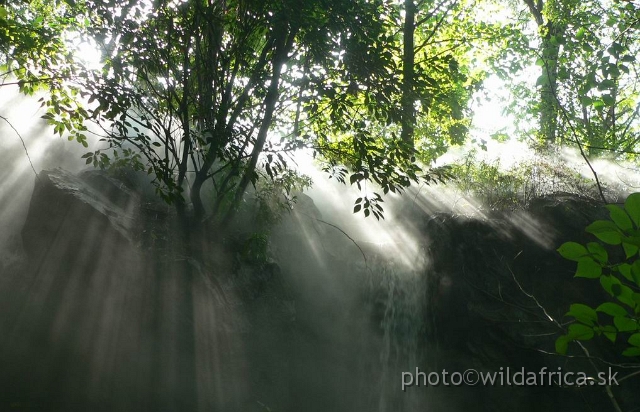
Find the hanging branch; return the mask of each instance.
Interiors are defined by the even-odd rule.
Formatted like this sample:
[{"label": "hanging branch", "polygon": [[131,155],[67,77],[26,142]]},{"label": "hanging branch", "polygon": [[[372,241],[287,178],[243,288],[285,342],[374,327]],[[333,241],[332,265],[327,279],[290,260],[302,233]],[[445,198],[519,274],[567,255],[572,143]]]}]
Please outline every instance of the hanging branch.
[{"label": "hanging branch", "polygon": [[315,217],[303,212],[297,212],[309,218],[315,220],[319,222],[327,225],[339,231],[353,243],[357,247],[361,254],[365,263],[365,267],[370,271],[366,255],[358,243],[348,234],[342,229],[336,225]]},{"label": "hanging branch", "polygon": [[[550,90],[557,104],[560,109],[562,116],[565,120],[569,127],[573,136],[574,140],[577,145],[582,156],[592,173],[595,179],[598,191],[601,199],[603,203],[608,204],[606,197],[604,195],[600,181],[597,173],[593,167],[587,156],[581,143],[577,132],[566,109],[562,104],[560,100],[555,87],[550,87]],[[544,61],[545,66],[545,70],[547,73],[547,78],[549,71],[548,63]]]},{"label": "hanging branch", "polygon": [[39,179],[38,174],[34,167],[33,163],[28,152],[25,142],[22,136],[21,135],[12,124],[6,117],[0,115],[0,119],[4,120],[13,130],[17,135],[21,141],[23,147],[29,163],[36,177],[36,179]]}]

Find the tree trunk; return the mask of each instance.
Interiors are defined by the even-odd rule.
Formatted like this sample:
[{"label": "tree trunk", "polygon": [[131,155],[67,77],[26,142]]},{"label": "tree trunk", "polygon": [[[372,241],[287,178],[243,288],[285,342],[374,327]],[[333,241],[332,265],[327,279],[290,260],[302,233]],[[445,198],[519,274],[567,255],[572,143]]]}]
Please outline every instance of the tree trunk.
[{"label": "tree trunk", "polygon": [[413,0],[405,0],[405,17],[403,35],[403,72],[402,95],[401,101],[402,107],[402,124],[401,139],[406,144],[409,149],[413,149],[414,145],[415,105],[414,90],[414,71],[415,59],[414,42],[415,20],[415,5]]},{"label": "tree trunk", "polygon": [[541,53],[543,62],[542,73],[546,78],[540,88],[540,133],[547,146],[556,142],[558,121],[557,83],[558,67],[558,61],[560,46],[557,36],[561,35],[561,27],[553,22],[548,22],[545,26],[546,32],[542,40]]},{"label": "tree trunk", "polygon": [[523,0],[528,7],[539,29],[543,30],[543,34],[541,40],[540,53],[543,64],[542,69],[542,75],[546,77],[540,87],[539,107],[540,119],[540,135],[545,145],[548,146],[556,142],[558,121],[557,83],[558,65],[558,60],[560,48],[559,36],[562,35],[565,28],[556,21],[548,20],[545,24],[545,18],[543,14],[544,4],[543,0]]},{"label": "tree trunk", "polygon": [[233,202],[228,211],[222,224],[226,225],[233,219],[237,206],[240,202],[248,185],[251,181],[256,168],[259,156],[263,149],[266,141],[267,135],[272,123],[275,108],[278,100],[280,80],[284,63],[293,44],[297,29],[292,28],[287,37],[287,30],[282,30],[282,34],[276,37],[272,61],[272,74],[268,90],[264,100],[265,111],[251,155],[249,164],[239,183],[235,193]]}]

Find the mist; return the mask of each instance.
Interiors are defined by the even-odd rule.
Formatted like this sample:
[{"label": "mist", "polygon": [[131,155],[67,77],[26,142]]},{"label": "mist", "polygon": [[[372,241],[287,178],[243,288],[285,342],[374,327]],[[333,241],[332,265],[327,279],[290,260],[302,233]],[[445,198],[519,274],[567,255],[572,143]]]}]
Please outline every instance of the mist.
[{"label": "mist", "polygon": [[[22,249],[22,232],[29,211],[37,173],[60,167],[73,175],[88,169],[81,156],[100,143],[90,139],[89,149],[54,135],[41,116],[36,98],[26,98],[4,87],[0,102],[2,113],[14,127],[1,120],[0,257],[4,296],[12,295],[17,284],[23,289],[3,307],[15,317],[1,324],[6,331],[2,347],[19,361],[6,361],[14,375],[2,377],[4,384],[19,375],[21,380],[5,398],[23,410],[86,410],[251,411],[433,411],[491,410],[495,405],[482,389],[430,387],[402,391],[402,372],[454,366],[463,369],[475,366],[466,351],[479,351],[455,324],[465,321],[466,303],[455,300],[466,283],[458,266],[440,267],[433,260],[473,245],[455,237],[491,229],[496,241],[519,244],[521,235],[546,254],[556,250],[558,239],[539,217],[522,210],[506,218],[453,184],[410,188],[405,194],[385,196],[385,218],[380,221],[352,213],[354,199],[362,193],[326,177],[304,152],[296,156],[300,172],[313,178],[313,187],[298,195],[297,203],[269,230],[268,257],[264,263],[239,262],[219,251],[218,267],[204,267],[185,258],[168,259],[161,249],[139,254],[129,249],[117,235],[90,225],[80,234],[80,244],[70,245],[61,234],[35,269]],[[599,159],[592,165],[620,198],[637,186],[636,170]],[[500,154],[517,152],[523,161],[535,155],[519,143],[492,147],[488,161],[495,161]],[[562,151],[557,158],[589,177],[586,166],[576,152]],[[138,230],[167,234],[144,219]],[[40,221],[56,211],[54,205],[40,205]],[[448,163],[465,156],[464,148],[439,160]],[[60,224],[66,227],[83,224],[71,213]],[[508,168],[520,161],[510,155],[500,166]],[[25,286],[20,279],[22,270],[30,273]],[[152,207],[156,217],[163,209],[159,202]],[[182,274],[186,267],[192,274],[187,282]],[[42,368],[32,375],[25,367]],[[190,294],[193,303],[185,303],[184,294]]]},{"label": "mist", "polygon": [[[40,118],[44,113],[37,100],[42,96],[26,97],[18,92],[17,86],[3,86],[0,96],[0,107],[6,120],[0,119],[0,133],[3,137],[0,143],[0,179],[0,240],[0,263],[6,264],[14,259],[21,249],[19,234],[26,216],[37,173],[43,170],[61,167],[74,173],[86,168],[85,162],[80,158],[87,150],[79,144],[70,142],[66,139],[53,135],[53,128],[47,124],[46,120]],[[95,144],[97,139],[92,139],[91,143]]]}]

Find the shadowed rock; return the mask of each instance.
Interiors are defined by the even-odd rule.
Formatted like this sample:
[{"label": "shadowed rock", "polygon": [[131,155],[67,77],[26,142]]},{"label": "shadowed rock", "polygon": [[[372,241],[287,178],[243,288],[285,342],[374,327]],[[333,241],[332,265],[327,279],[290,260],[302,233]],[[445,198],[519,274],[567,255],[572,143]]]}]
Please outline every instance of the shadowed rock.
[{"label": "shadowed rock", "polygon": [[108,239],[121,245],[131,244],[135,236],[132,231],[136,217],[138,199],[131,191],[103,174],[96,172],[83,174],[79,177],[62,169],[55,169],[41,172],[37,178],[29,210],[22,234],[25,250],[31,261],[39,261],[53,248],[62,251],[57,247],[61,242],[64,249],[78,250],[87,245],[100,246],[98,239]]}]

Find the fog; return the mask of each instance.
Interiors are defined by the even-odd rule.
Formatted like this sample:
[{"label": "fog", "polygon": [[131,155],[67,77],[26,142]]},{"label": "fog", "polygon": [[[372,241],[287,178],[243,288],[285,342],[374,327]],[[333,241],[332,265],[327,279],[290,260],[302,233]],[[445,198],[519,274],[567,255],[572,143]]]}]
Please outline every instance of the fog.
[{"label": "fog", "polygon": [[[131,392],[148,389],[139,376],[153,376],[156,387],[137,395],[148,410],[168,410],[367,411],[468,410],[476,402],[467,392],[426,390],[401,392],[401,372],[439,363],[437,357],[448,348],[425,348],[425,333],[438,334],[428,325],[427,302],[430,267],[429,245],[439,240],[425,237],[426,218],[444,212],[481,220],[490,218],[490,210],[478,200],[455,189],[455,185],[417,186],[402,195],[385,196],[385,219],[379,221],[352,213],[353,201],[363,194],[328,177],[315,166],[306,152],[295,156],[301,172],[313,178],[314,186],[299,196],[298,202],[273,230],[269,251],[276,265],[262,289],[248,301],[242,290],[255,288],[250,269],[220,281],[200,279],[193,293],[193,311],[188,328],[194,337],[188,343],[174,337],[185,327],[178,318],[181,313],[179,273],[159,286],[153,286],[152,271],[179,271],[179,264],[159,260],[152,268],[135,261],[132,273],[114,273],[110,280],[70,269],[72,281],[61,286],[63,297],[96,303],[91,312],[73,312],[92,307],[62,303],[53,306],[59,342],[65,342],[65,333],[92,334],[80,342],[87,364],[72,366],[78,380],[91,376],[83,396],[116,397],[119,410],[133,410],[127,398]],[[0,112],[12,125],[0,119],[0,269],[23,259],[21,234],[38,172],[59,167],[75,173],[87,168],[81,156],[99,143],[90,138],[89,149],[54,135],[41,116],[37,97],[19,97],[17,90],[4,87],[0,100]],[[638,186],[635,168],[600,159],[592,164],[602,178],[622,193]],[[491,142],[486,161],[500,160],[504,169],[536,156],[523,143],[498,144]],[[511,221],[547,249],[556,248],[528,215],[518,214]],[[149,308],[162,309],[156,320],[161,344],[149,343],[137,326],[147,321]],[[589,178],[589,169],[575,151],[565,150],[555,155],[558,162],[575,165],[575,169]],[[108,270],[120,258],[101,250],[98,255],[81,257],[100,271]],[[162,359],[159,365],[132,356],[146,354],[146,345],[154,346]],[[50,297],[39,277],[27,295]],[[192,369],[181,365],[184,345],[194,352]],[[452,150],[440,163],[463,157],[469,147]],[[455,279],[447,278],[436,283],[435,288],[450,288]],[[41,314],[24,314],[15,329],[29,329],[21,321]],[[159,300],[146,308],[144,301]],[[158,399],[143,401],[150,393]],[[195,402],[181,399],[193,395]],[[87,228],[92,237],[101,237]],[[191,378],[196,389],[188,387]]]},{"label": "fog", "polygon": [[[300,201],[273,231],[270,251],[283,277],[270,282],[284,282],[287,292],[274,298],[260,296],[254,308],[240,295],[243,287],[254,287],[249,273],[240,273],[217,289],[213,283],[194,294],[193,309],[194,369],[181,365],[185,344],[180,336],[180,279],[151,286],[153,266],[121,254],[114,262],[115,240],[100,240],[101,250],[88,246],[103,235],[97,227],[88,226],[80,246],[57,234],[54,248],[67,262],[48,258],[29,281],[29,289],[17,294],[16,303],[5,303],[4,308],[18,317],[8,320],[3,349],[26,362],[19,370],[35,362],[44,365],[33,377],[19,376],[20,403],[31,390],[60,392],[58,401],[77,396],[78,402],[94,402],[97,398],[113,397],[106,405],[132,411],[126,398],[143,399],[149,395],[145,376],[156,371],[157,399],[144,401],[156,410],[191,410],[278,410],[337,411],[406,410],[413,397],[398,394],[399,372],[417,363],[423,291],[419,279],[426,266],[424,247],[407,228],[402,215],[396,217],[391,197],[386,204],[386,219],[379,222],[350,213],[356,191],[332,181],[301,155],[301,171],[310,175],[317,183],[300,197]],[[73,173],[90,169],[80,156],[101,144],[90,138],[88,148],[59,136],[43,120],[37,97],[24,97],[11,87],[3,87],[0,103],[1,122],[0,255],[3,295],[9,294],[23,274],[11,272],[25,259],[21,236],[38,173],[59,167]],[[146,348],[144,312],[157,309],[158,342]],[[195,402],[183,400],[194,393],[180,375],[193,372],[197,378]],[[180,265],[158,262],[179,278]],[[33,393],[36,398],[35,408],[56,409]],[[157,346],[164,360],[156,367],[151,359]],[[63,225],[81,225],[70,211]],[[398,328],[411,330],[401,336],[409,341],[399,341]],[[149,299],[162,300],[144,310]],[[33,339],[49,334],[48,343]],[[116,271],[126,261],[127,273]],[[128,344],[116,336],[130,335]],[[136,361],[121,363],[135,353]],[[64,269],[64,277],[51,275]],[[288,324],[293,332],[280,329]],[[416,325],[406,324],[414,317]],[[275,315],[286,320],[273,321]],[[55,204],[48,211],[56,213]]]},{"label": "fog", "polygon": [[[86,167],[81,157],[87,150],[78,143],[70,142],[65,138],[53,135],[53,128],[47,125],[46,120],[39,118],[45,113],[37,101],[41,96],[26,97],[18,93],[17,86],[3,86],[0,95],[0,113],[6,120],[0,119],[0,193],[0,265],[14,259],[20,248],[19,234],[25,219],[37,172],[50,168],[61,167],[72,172],[78,172]],[[91,139],[91,143],[96,144],[95,139]]]}]

